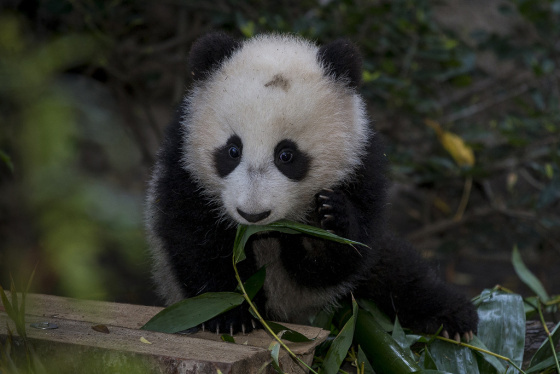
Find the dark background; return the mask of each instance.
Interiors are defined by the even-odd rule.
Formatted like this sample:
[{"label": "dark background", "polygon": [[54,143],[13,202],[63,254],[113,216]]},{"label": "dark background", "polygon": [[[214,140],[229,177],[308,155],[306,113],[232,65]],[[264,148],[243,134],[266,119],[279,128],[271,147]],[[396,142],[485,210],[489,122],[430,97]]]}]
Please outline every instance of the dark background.
[{"label": "dark background", "polygon": [[[519,248],[524,260],[552,295],[560,292],[560,0],[359,1],[328,0],[314,1],[137,1],[39,1],[2,1],[0,10],[0,285],[7,288],[11,274],[21,288],[36,269],[31,291],[65,296],[147,304],[157,303],[149,277],[149,258],[143,230],[143,203],[146,184],[163,131],[190,82],[185,60],[192,41],[209,30],[224,30],[237,37],[247,37],[264,31],[295,32],[323,44],[344,35],[356,43],[364,55],[364,82],[361,88],[377,131],[385,138],[392,167],[391,221],[395,231],[408,238],[436,266],[444,278],[473,296],[497,283],[528,296],[509,260],[514,246]],[[473,150],[475,159],[452,157]]]}]

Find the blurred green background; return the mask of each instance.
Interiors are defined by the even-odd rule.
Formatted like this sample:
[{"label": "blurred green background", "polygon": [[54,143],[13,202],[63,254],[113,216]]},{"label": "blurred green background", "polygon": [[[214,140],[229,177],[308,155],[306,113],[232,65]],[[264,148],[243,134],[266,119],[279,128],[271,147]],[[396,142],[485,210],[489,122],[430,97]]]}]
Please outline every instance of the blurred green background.
[{"label": "blurred green background", "polygon": [[509,262],[513,245],[518,245],[525,261],[552,294],[560,293],[560,0],[347,1],[343,0],[292,1],[192,0],[135,1],[51,0],[22,1],[6,0],[0,6],[0,284],[8,288],[11,274],[21,286],[36,268],[32,291],[66,296],[147,304],[158,304],[151,285],[142,214],[146,182],[165,127],[190,82],[185,60],[192,41],[209,30],[224,30],[239,38],[270,31],[297,33],[323,44],[341,36],[351,38],[364,53],[363,94],[376,129],[386,139],[388,156],[392,162],[391,223],[395,231],[408,238],[435,264],[443,277],[472,295],[497,284],[525,293]]}]

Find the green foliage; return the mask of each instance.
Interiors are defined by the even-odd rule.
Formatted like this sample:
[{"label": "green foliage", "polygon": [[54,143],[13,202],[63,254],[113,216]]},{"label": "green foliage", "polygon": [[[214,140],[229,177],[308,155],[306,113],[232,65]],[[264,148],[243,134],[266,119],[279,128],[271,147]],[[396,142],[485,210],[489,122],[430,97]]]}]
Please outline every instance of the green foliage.
[{"label": "green foliage", "polygon": [[[237,36],[251,36],[265,31],[294,32],[324,43],[343,36],[353,39],[364,53],[363,91],[377,130],[388,139],[387,157],[392,160],[393,178],[414,190],[413,198],[396,222],[410,221],[416,243],[424,239],[440,251],[452,254],[475,248],[481,254],[505,252],[517,242],[522,254],[531,251],[534,257],[557,258],[560,223],[560,95],[558,87],[560,24],[559,0],[509,0],[498,4],[503,20],[513,23],[514,27],[472,29],[470,20],[455,27],[445,26],[436,3],[428,0],[365,1],[336,0],[326,1],[195,0],[166,3],[82,0],[69,2],[44,1],[33,11],[1,9],[0,27],[0,178],[3,232],[0,244],[0,281],[4,281],[9,269],[21,269],[20,264],[39,261],[37,290],[85,298],[129,298],[136,302],[150,302],[141,215],[143,189],[160,130],[169,118],[156,113],[169,111],[183,93],[187,74],[184,63],[191,40],[210,29],[225,30]],[[535,297],[525,298],[525,311],[531,315],[557,312],[558,298],[547,294],[546,287],[526,277],[528,268],[519,266],[520,256],[515,255],[515,268]],[[467,168],[454,162],[453,154],[433,129],[425,125],[427,119],[437,122],[445,133],[454,134],[460,148],[474,151],[477,163]],[[555,366],[554,358],[544,347],[529,372]],[[322,315],[322,325],[338,333],[343,328],[332,323],[333,316]],[[426,353],[426,369],[435,369],[437,359]],[[557,287],[556,272],[550,270],[547,281]],[[375,309],[360,302],[361,308],[375,315]],[[486,281],[475,274],[471,278],[480,284]],[[467,208],[458,216],[457,205]],[[557,326],[551,339],[559,339]],[[466,193],[469,179],[473,188]],[[559,293],[548,285],[550,293]],[[484,64],[489,55],[492,63]]]},{"label": "green foliage", "polygon": [[[465,373],[498,374],[523,372],[521,368],[524,352],[526,312],[523,299],[518,295],[497,288],[483,291],[474,301],[479,315],[478,335],[468,344],[437,336],[439,332],[430,337],[410,334],[401,328],[398,319],[391,325],[385,315],[369,300],[360,300],[360,309],[354,299],[350,308],[343,307],[335,310],[325,326],[325,319],[321,318],[321,327],[330,329],[334,336],[317,350],[320,356],[315,360],[320,373],[337,373],[346,357],[355,364],[361,374],[370,369],[385,373]],[[250,300],[263,285],[265,274],[262,269],[242,285],[238,275],[238,293],[209,293],[184,300],[165,309],[152,318],[142,329],[166,332],[175,332],[196,326],[233,307],[240,305],[244,299],[249,302],[254,314],[276,340],[270,347],[274,368],[281,373],[278,357],[280,345],[289,351],[279,338],[290,341],[309,341],[305,337],[276,323],[264,321]],[[299,232],[322,237],[327,240],[346,241],[320,229],[293,222],[284,221],[265,226],[239,226],[232,258],[234,268],[237,274],[236,265],[244,256],[244,246],[250,235],[258,232],[274,230],[294,234]],[[529,373],[534,367],[545,368],[559,365],[554,347],[560,339],[558,325],[532,358]],[[522,279],[537,291],[546,293],[537,278],[526,268],[515,247],[512,262]],[[556,307],[560,299],[547,297],[552,306]],[[353,341],[358,347],[358,356],[352,347]],[[249,296],[246,290],[247,285],[251,290]],[[346,244],[359,244],[347,240]],[[228,341],[233,341],[228,337],[223,337]]]},{"label": "green foliage", "polygon": [[[9,182],[18,184],[12,200],[4,196],[0,203],[10,209],[16,199],[20,214],[12,214],[14,220],[27,213],[31,215],[25,225],[25,231],[14,235],[1,244],[8,257],[0,264],[0,282],[9,269],[24,269],[23,259],[31,249],[19,247],[27,241],[21,239],[37,237],[38,276],[42,277],[51,272],[58,285],[49,291],[75,297],[100,298],[114,293],[119,283],[110,280],[116,277],[107,271],[101,260],[102,255],[138,264],[142,264],[144,240],[141,230],[141,195],[124,190],[122,184],[93,175],[84,165],[92,157],[109,162],[118,160],[120,171],[127,175],[126,169],[139,160],[137,150],[128,143],[116,119],[98,99],[103,90],[82,79],[75,79],[63,72],[95,60],[101,50],[100,45],[90,34],[66,33],[44,41],[32,35],[25,20],[10,13],[2,13],[0,24],[0,110],[2,126],[0,137],[1,158],[13,172]],[[96,149],[96,155],[83,153],[89,149]],[[110,248],[118,249],[108,256]]]}]

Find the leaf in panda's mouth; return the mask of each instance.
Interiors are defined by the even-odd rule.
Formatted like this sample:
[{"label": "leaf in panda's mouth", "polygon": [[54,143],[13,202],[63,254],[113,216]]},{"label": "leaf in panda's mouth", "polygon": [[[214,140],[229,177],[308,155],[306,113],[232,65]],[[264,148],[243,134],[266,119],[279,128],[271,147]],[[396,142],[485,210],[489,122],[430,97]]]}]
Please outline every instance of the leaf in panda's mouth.
[{"label": "leaf in panda's mouth", "polygon": [[236,264],[246,258],[244,251],[245,246],[248,239],[253,234],[264,231],[277,231],[289,234],[307,234],[327,240],[338,242],[344,244],[366,246],[365,244],[359,242],[344,238],[320,228],[292,221],[284,220],[280,220],[266,225],[238,225],[237,233],[234,248],[234,261]]}]

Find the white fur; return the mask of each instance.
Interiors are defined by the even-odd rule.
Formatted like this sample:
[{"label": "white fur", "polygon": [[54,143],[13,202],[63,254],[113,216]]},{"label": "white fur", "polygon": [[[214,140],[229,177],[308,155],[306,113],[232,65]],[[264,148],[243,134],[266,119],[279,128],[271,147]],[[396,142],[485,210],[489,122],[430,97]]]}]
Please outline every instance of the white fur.
[{"label": "white fur", "polygon": [[[206,194],[221,206],[223,217],[233,223],[249,224],[237,212],[238,208],[247,213],[260,213],[270,209],[270,216],[257,224],[266,224],[281,219],[303,220],[315,194],[323,188],[328,188],[348,181],[365,151],[369,132],[363,101],[358,94],[333,78],[325,76],[323,67],[317,61],[317,46],[295,36],[263,35],[246,41],[210,78],[194,88],[187,100],[188,111],[183,119],[186,132],[184,166],[196,179]],[[301,150],[311,156],[312,160],[307,176],[301,181],[290,180],[277,169],[274,163],[274,147],[283,139],[293,140]],[[213,152],[220,147],[234,134],[240,137],[243,143],[243,152],[240,164],[225,178],[219,177],[215,171]],[[266,85],[277,77],[281,77],[281,84]]]},{"label": "white fur", "polygon": [[182,289],[180,282],[174,274],[172,263],[168,253],[160,239],[154,231],[156,223],[154,217],[157,217],[156,210],[159,205],[155,202],[156,196],[156,183],[160,176],[164,174],[164,167],[160,160],[156,165],[149,184],[147,196],[145,216],[148,240],[150,244],[150,248],[153,262],[152,274],[156,287],[156,291],[165,301],[166,305],[170,305],[181,300],[186,297]]},{"label": "white fur", "polygon": [[336,306],[338,299],[352,291],[352,287],[350,283],[343,282],[335,286],[318,289],[309,289],[297,284],[286,271],[280,258],[280,247],[277,239],[267,238],[254,240],[253,248],[258,269],[266,264],[266,278],[263,288],[267,298],[266,310],[269,318],[295,323],[310,324],[309,318],[324,308]]}]

